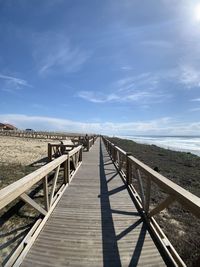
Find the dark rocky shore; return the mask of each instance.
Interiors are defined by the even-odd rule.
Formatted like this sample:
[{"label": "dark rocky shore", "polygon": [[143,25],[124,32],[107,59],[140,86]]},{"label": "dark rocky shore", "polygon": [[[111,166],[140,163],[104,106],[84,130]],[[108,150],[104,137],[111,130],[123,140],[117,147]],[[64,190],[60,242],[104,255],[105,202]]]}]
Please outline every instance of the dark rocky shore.
[{"label": "dark rocky shore", "polygon": [[[163,175],[184,188],[194,194],[200,197],[200,157],[197,156],[190,153],[174,151],[158,147],[154,145],[139,144],[131,140],[116,138],[109,138],[110,141],[124,150],[132,153],[134,157],[135,157]],[[200,266],[200,220],[191,215],[191,213],[184,209],[177,203],[173,204],[159,215],[155,216],[161,227],[184,261],[186,262],[187,266]],[[151,204],[154,205],[164,198],[164,193],[155,185],[152,190],[151,200]]]}]

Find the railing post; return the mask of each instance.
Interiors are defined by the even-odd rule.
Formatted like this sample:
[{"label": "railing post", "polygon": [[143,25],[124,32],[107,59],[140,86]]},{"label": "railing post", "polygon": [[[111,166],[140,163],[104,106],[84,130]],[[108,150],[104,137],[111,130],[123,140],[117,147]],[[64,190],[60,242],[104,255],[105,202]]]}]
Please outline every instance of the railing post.
[{"label": "railing post", "polygon": [[44,193],[45,207],[46,211],[49,211],[49,198],[48,183],[48,176],[46,175],[43,179],[43,187]]},{"label": "railing post", "polygon": [[149,177],[147,177],[146,191],[145,194],[145,202],[144,209],[147,214],[149,211],[150,200],[151,194],[151,178]]},{"label": "railing post", "polygon": [[130,184],[128,185],[132,184],[132,178],[131,169],[131,165],[129,157],[130,156],[132,155],[131,152],[127,152],[126,155],[126,178],[127,184]]},{"label": "railing post", "polygon": [[48,143],[48,160],[49,162],[52,161],[52,148],[50,143]]},{"label": "railing post", "polygon": [[90,149],[90,146],[89,137],[87,140],[87,151],[91,150]]},{"label": "railing post", "polygon": [[117,154],[116,149],[114,144],[113,149],[113,158],[114,164],[116,162]]},{"label": "railing post", "polygon": [[68,176],[68,159],[63,163],[64,171],[64,182],[66,185],[69,181]]},{"label": "railing post", "polygon": [[84,147],[81,147],[79,157],[79,161],[82,162],[83,148]]},{"label": "railing post", "polygon": [[136,172],[138,183],[140,194],[141,199],[143,208],[144,208],[145,204],[145,198],[143,185],[142,178],[140,172],[141,171],[137,168],[136,167]]},{"label": "railing post", "polygon": [[114,162],[115,154],[115,147],[113,143],[112,148],[112,159]]},{"label": "railing post", "polygon": [[70,181],[70,157],[68,154],[67,165],[67,183],[71,182]]},{"label": "railing post", "polygon": [[120,172],[122,168],[122,162],[119,151],[117,151],[118,155],[118,168]]}]

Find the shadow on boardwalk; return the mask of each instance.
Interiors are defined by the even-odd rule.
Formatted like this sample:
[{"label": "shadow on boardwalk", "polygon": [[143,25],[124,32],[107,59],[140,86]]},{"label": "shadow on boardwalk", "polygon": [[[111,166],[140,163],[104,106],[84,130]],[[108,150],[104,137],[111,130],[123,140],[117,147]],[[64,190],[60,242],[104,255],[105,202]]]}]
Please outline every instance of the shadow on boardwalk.
[{"label": "shadow on boardwalk", "polygon": [[[117,177],[117,170],[115,170],[113,165],[113,175],[108,179],[107,175],[109,175],[105,173],[106,168],[105,167],[111,163],[112,164],[111,160],[104,162],[104,158],[108,155],[105,155],[100,141],[100,166],[99,164],[100,172],[100,187],[101,193],[100,197],[101,201],[102,238],[103,254],[103,259],[104,267],[109,267],[113,266],[118,267],[122,266],[118,244],[117,242],[133,230],[142,223],[142,219],[140,217],[136,222],[125,229],[118,235],[116,235],[112,214],[115,213],[127,215],[139,216],[137,212],[131,212],[133,213],[122,211],[116,210],[112,210],[110,201],[109,197],[114,194],[116,194],[123,190],[126,190],[126,186],[123,185],[110,191],[108,189],[108,183],[116,177]],[[135,249],[133,246],[133,253],[129,260],[131,262],[126,266],[137,266],[141,253],[144,243],[146,232],[146,228],[144,224],[142,224],[141,228],[137,242],[133,242],[133,244],[136,243]]]}]

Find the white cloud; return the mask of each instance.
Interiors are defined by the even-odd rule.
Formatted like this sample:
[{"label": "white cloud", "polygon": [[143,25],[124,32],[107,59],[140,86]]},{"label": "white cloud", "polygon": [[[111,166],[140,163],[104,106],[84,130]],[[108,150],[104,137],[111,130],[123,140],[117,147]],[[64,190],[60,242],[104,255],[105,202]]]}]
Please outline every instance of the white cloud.
[{"label": "white cloud", "polygon": [[31,87],[33,86],[29,85],[27,81],[22,79],[6,75],[2,74],[0,74],[0,84],[1,88],[0,89],[4,91],[11,92],[21,89],[24,87]]},{"label": "white cloud", "polygon": [[188,65],[184,65],[180,67],[180,69],[179,82],[186,86],[189,90],[190,89],[193,87],[200,87],[200,71],[195,68],[195,67]]},{"label": "white cloud", "polygon": [[200,132],[200,122],[193,122],[189,123],[183,122],[179,122],[175,121],[168,117],[160,118],[154,120],[144,121],[138,121],[123,123],[125,122],[116,122],[118,123],[110,122],[81,122],[64,119],[48,117],[36,116],[31,116],[20,114],[0,114],[0,122],[9,123],[16,125],[19,129],[32,128],[38,130],[62,131],[71,132],[79,132],[84,133],[88,132],[93,133],[100,133],[110,135],[125,135],[144,134],[149,135],[153,134],[168,135],[189,135],[196,134]]},{"label": "white cloud", "polygon": [[60,34],[51,32],[40,34],[34,34],[34,58],[35,58],[39,73],[43,75],[48,74],[54,72],[54,73],[63,72],[74,72],[78,71],[91,55],[92,52],[84,51],[78,46],[71,44],[70,40],[66,37],[64,33]]}]

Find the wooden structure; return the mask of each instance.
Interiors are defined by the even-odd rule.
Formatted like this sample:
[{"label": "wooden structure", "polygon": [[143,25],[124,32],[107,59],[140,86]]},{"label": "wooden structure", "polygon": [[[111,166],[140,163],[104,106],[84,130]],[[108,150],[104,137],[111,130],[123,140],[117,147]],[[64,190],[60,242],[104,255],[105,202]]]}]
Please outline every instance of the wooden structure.
[{"label": "wooden structure", "polygon": [[[82,164],[82,146],[75,147],[66,154],[60,156],[39,169],[0,191],[0,210],[17,198],[21,199],[36,209],[41,215],[30,231],[4,266],[18,266],[27,267],[36,266],[40,267],[61,266],[92,266],[179,266],[186,266],[156,222],[153,216],[176,200],[198,217],[200,217],[200,199],[156,172],[103,137],[103,141],[97,140],[89,153],[84,153]],[[155,208],[150,209],[151,186],[154,182],[169,196]],[[44,206],[38,204],[26,193],[37,183],[43,183]],[[58,189],[56,186],[59,174],[63,182]],[[50,175],[53,176],[52,185],[49,186]],[[137,181],[139,192],[135,189],[134,182]]]},{"label": "wooden structure", "polygon": [[78,146],[79,145],[67,145],[60,143],[61,144],[56,144],[48,143],[48,160],[49,162],[56,158],[60,157],[62,155],[66,154],[70,151]]},{"label": "wooden structure", "polygon": [[[106,148],[114,163],[124,180],[127,184],[131,193],[134,197],[137,208],[142,212],[144,218],[150,227],[154,235],[164,249],[166,254],[171,258],[175,266],[186,266],[173,247],[153,217],[153,216],[157,214],[166,208],[175,201],[179,202],[185,208],[198,218],[200,218],[200,198],[194,195],[155,171],[131,155],[131,154],[124,151],[115,145],[105,138],[103,138]],[[153,182],[158,186],[160,190],[164,191],[167,195],[166,199],[160,203],[157,207],[154,207],[151,211],[149,206],[150,202],[151,192],[151,186]],[[137,182],[138,192],[136,191],[134,181],[133,183],[133,178]]]},{"label": "wooden structure", "polygon": [[10,124],[6,123],[0,123],[0,131],[14,131],[18,129],[14,126]]},{"label": "wooden structure", "polygon": [[[66,133],[49,132],[41,131],[24,131],[18,130],[8,131],[4,131],[0,129],[0,136],[9,136],[27,138],[42,139],[61,140],[69,140],[69,139],[75,142],[76,142],[80,139],[82,139],[85,135],[72,134]],[[97,136],[95,135],[89,135],[89,139],[91,140],[93,138],[97,138]]]},{"label": "wooden structure", "polygon": [[96,139],[97,139],[97,136],[93,136],[88,138],[87,139],[78,137],[78,138],[72,140],[74,144],[75,145],[67,144],[63,144],[62,142],[58,144],[50,143],[48,143],[48,160],[49,162],[53,160],[53,159],[58,157],[62,155],[67,153],[74,148],[80,145],[82,145],[84,150],[87,151],[89,151],[94,144]]},{"label": "wooden structure", "polygon": [[[19,266],[19,262],[21,261],[32,244],[37,237],[39,233],[63,194],[65,190],[69,184],[75,173],[80,166],[82,162],[82,146],[79,146],[68,152],[68,154],[60,156],[60,157],[49,163],[32,173],[19,180],[8,186],[0,191],[0,210],[18,198],[22,199],[23,201],[27,203],[39,212],[41,216],[35,223],[28,234],[21,243],[8,261],[4,266],[12,266],[14,262],[15,266]],[[43,183],[43,187],[44,205],[40,205],[34,200],[30,197],[28,193],[34,185]],[[58,177],[63,180],[61,184],[58,189],[57,186]],[[49,185],[50,178],[53,174],[52,186]],[[71,168],[71,161],[73,166]],[[19,254],[20,256],[18,259]]]},{"label": "wooden structure", "polygon": [[60,201],[37,239],[28,253],[20,267],[31,266],[75,266],[79,267],[84,266],[98,267],[107,266],[134,266],[135,263],[139,266],[156,266],[159,262],[159,266],[166,266],[166,264],[157,248],[148,231],[147,226],[141,219],[139,213],[135,207],[126,189],[126,187],[109,157],[104,145],[98,141],[89,153],[84,153],[82,166],[76,174],[70,185],[63,195]]}]

